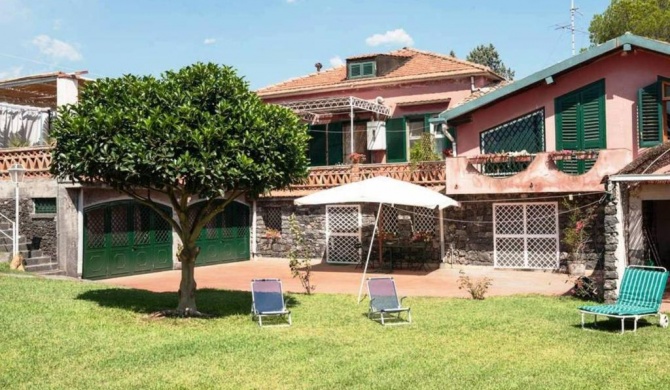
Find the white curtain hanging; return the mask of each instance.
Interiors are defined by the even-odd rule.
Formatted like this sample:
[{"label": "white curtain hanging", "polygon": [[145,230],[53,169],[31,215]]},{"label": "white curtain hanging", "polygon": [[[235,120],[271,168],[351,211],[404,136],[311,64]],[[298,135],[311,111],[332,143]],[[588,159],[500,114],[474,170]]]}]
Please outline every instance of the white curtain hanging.
[{"label": "white curtain hanging", "polygon": [[9,147],[11,139],[15,137],[19,139],[25,140],[30,146],[41,142],[47,134],[48,120],[49,114],[48,110],[35,107],[13,105],[0,103],[0,147]]}]

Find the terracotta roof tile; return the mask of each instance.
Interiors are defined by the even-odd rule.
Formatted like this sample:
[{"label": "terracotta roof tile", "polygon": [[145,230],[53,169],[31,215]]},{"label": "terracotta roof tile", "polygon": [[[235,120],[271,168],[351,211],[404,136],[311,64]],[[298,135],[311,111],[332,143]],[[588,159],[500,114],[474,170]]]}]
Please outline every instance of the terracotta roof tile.
[{"label": "terracotta roof tile", "polygon": [[486,87],[480,88],[473,92],[468,96],[453,106],[452,108],[454,108],[469,102],[475,100],[509,84],[513,81],[503,80],[487,85]]},{"label": "terracotta roof tile", "polygon": [[[312,91],[341,87],[356,87],[396,81],[414,80],[437,77],[450,77],[462,75],[487,73],[493,78],[503,79],[487,67],[445,55],[409,48],[403,48],[383,55],[397,56],[409,58],[403,63],[383,76],[350,80],[346,76],[346,65],[292,79],[273,85],[262,88],[256,92],[261,96],[269,96],[294,92]],[[372,57],[381,54],[368,54],[368,55],[351,57],[348,59],[356,59]]]}]

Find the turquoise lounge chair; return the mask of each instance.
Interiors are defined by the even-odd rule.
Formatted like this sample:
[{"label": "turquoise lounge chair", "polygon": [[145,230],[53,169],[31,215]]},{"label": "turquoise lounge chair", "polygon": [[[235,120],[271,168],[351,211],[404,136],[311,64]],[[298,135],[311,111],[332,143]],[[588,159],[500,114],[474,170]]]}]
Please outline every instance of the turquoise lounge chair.
[{"label": "turquoise lounge chair", "polygon": [[665,268],[661,267],[637,266],[630,266],[625,269],[618,298],[615,304],[591,306],[583,306],[579,308],[582,328],[584,328],[584,314],[594,314],[594,324],[596,324],[598,315],[621,319],[621,333],[625,333],[624,322],[628,317],[634,319],[634,331],[637,331],[637,322],[641,317],[658,315],[660,324],[664,327],[668,327],[668,317],[659,311],[669,274]]},{"label": "turquoise lounge chair", "polygon": [[[404,298],[398,299],[395,283],[393,277],[383,277],[381,278],[368,278],[367,281],[370,300],[370,304],[368,316],[371,319],[377,315],[382,325],[390,325],[411,324],[411,312],[410,308],[401,306]],[[407,312],[407,320],[403,322],[400,316],[401,312]],[[388,322],[389,317],[397,321]]]}]

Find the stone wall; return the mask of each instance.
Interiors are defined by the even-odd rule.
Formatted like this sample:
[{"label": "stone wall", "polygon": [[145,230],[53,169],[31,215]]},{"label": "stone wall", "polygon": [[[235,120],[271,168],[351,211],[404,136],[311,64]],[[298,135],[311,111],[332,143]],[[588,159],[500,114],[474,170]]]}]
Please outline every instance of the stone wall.
[{"label": "stone wall", "polygon": [[[568,216],[565,212],[566,208],[562,203],[564,194],[540,194],[532,196],[500,194],[502,195],[474,195],[456,197],[462,204],[461,208],[447,208],[444,213],[445,223],[445,242],[447,247],[445,262],[457,264],[482,265],[492,266],[494,262],[493,253],[493,204],[509,202],[558,202],[559,212],[559,230],[567,224]],[[602,269],[605,238],[603,231],[604,205],[599,205],[593,228],[591,240],[587,245],[585,256],[587,260],[587,269]],[[579,207],[598,201],[603,195],[591,195],[587,196],[575,196],[573,203]],[[559,234],[560,260],[560,267],[563,271],[568,254],[562,244],[564,234],[561,229]]]},{"label": "stone wall", "polygon": [[[41,250],[44,256],[50,256],[53,260],[57,260],[57,247],[56,242],[57,238],[56,219],[56,214],[34,214],[34,204],[32,198],[20,197],[19,212],[19,234],[25,237],[28,244],[28,249],[33,250]],[[15,199],[9,199],[5,198],[0,200],[0,213],[13,221],[15,214]],[[0,222],[6,222],[3,217]],[[11,237],[11,232],[7,232]]]},{"label": "stone wall", "polygon": [[615,301],[617,296],[616,292],[618,280],[617,263],[616,252],[618,244],[619,238],[617,230],[617,224],[624,222],[617,219],[617,206],[621,201],[621,199],[616,199],[615,195],[610,195],[607,204],[604,209],[604,240],[605,238],[602,281],[603,299],[607,302],[611,302]]}]

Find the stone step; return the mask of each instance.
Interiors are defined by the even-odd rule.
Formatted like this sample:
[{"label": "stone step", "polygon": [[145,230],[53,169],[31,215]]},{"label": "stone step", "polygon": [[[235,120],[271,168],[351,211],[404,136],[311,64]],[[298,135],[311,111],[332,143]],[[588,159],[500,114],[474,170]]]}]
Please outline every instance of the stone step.
[{"label": "stone step", "polygon": [[49,256],[33,256],[29,258],[24,259],[27,266],[31,266],[45,264],[51,263],[51,257]]},{"label": "stone step", "polygon": [[49,271],[58,270],[58,263],[56,262],[51,262],[44,264],[30,265],[26,265],[25,268],[26,272],[37,273],[41,273],[45,271]]},{"label": "stone step", "polygon": [[0,222],[0,230],[10,230],[10,232],[12,228],[11,223],[7,222]]},{"label": "stone step", "polygon": [[[12,239],[4,236],[0,235],[0,245],[12,245]],[[19,245],[24,244],[26,245],[29,244],[29,243],[24,236],[20,236],[19,239]]]}]

